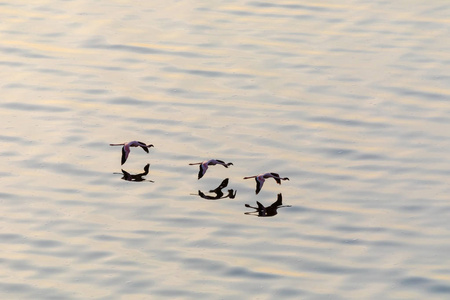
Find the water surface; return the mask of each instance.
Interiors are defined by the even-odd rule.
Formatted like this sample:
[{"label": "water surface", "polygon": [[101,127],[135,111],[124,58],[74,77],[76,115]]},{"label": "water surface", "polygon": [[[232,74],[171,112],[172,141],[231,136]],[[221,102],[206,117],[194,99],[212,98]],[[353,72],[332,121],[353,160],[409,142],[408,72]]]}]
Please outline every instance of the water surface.
[{"label": "water surface", "polygon": [[[0,240],[2,244],[0,296],[11,299],[444,299],[450,294],[449,156],[450,140],[449,5],[446,1],[370,2],[360,0],[339,2],[263,1],[172,1],[161,3],[141,1],[38,1],[24,3],[8,1],[0,4],[2,97],[0,103],[1,135]],[[120,148],[108,144],[136,140],[154,144],[149,154],[135,147],[124,165],[120,165]],[[255,182],[242,177],[273,171],[291,179],[278,185],[268,180],[259,194],[255,195]],[[270,206],[281,192],[284,205],[273,217],[258,217],[244,204]],[[212,158],[234,163],[228,168],[212,166],[201,180],[197,180],[198,168],[187,164]],[[199,191],[209,195],[225,178],[236,196],[215,200],[199,197]],[[151,164],[143,182],[122,181],[122,169],[131,174],[142,173],[146,164]]]}]

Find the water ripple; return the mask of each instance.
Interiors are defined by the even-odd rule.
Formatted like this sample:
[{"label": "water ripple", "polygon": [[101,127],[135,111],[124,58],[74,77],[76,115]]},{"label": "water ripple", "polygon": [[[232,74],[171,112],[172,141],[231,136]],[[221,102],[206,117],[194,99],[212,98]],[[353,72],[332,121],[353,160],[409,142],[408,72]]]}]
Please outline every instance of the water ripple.
[{"label": "water ripple", "polygon": [[[253,0],[211,3],[182,1],[129,3],[125,1],[42,1],[38,3],[0,2],[3,101],[0,111],[3,126],[0,176],[2,180],[0,229],[2,280],[0,294],[6,299],[141,299],[151,298],[238,299],[249,298],[332,299],[443,299],[450,293],[446,280],[450,273],[449,183],[449,94],[448,17],[450,5],[430,1],[406,7],[404,2],[343,1],[338,3]],[[247,217],[245,203],[272,204],[280,192],[285,203],[291,206],[272,218]],[[156,144],[150,154],[137,150],[124,165],[120,165],[120,148],[109,147],[108,143],[141,140]],[[272,179],[257,196],[254,183],[242,177],[269,171],[278,172],[291,179],[278,186]],[[201,181],[189,163],[212,158],[233,161],[231,168],[211,168]],[[208,194],[228,177],[230,189],[239,190],[235,198],[206,202],[197,192]],[[148,178],[154,183],[133,183],[121,180],[120,171],[139,172],[150,163]]]},{"label": "water ripple", "polygon": [[187,58],[211,58],[211,55],[202,54],[200,53],[187,51],[165,50],[153,48],[147,45],[138,46],[134,45],[110,44],[105,43],[98,40],[90,40],[85,43],[84,47],[88,48],[108,50],[122,51],[126,52],[149,55],[164,55],[179,56]]},{"label": "water ripple", "polygon": [[200,76],[209,77],[221,77],[242,78],[251,78],[255,76],[253,76],[248,74],[244,74],[233,72],[229,73],[229,72],[218,71],[202,70],[196,70],[182,69],[174,67],[167,67],[163,69],[168,72],[183,73]]},{"label": "water ripple", "polygon": [[7,103],[1,104],[1,107],[3,107],[7,109],[17,110],[28,111],[33,111],[54,112],[66,112],[71,110],[71,109],[64,107],[60,107],[52,105],[53,106],[45,105],[32,104],[18,103],[14,103],[11,102]]}]

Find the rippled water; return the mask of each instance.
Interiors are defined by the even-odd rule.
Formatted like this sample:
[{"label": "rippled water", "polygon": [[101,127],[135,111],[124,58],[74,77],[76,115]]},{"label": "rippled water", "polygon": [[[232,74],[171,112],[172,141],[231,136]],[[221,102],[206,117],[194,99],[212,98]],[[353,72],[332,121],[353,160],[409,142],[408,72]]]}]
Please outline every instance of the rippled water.
[{"label": "rippled water", "polygon": [[[1,299],[448,299],[450,292],[450,154],[450,29],[448,1],[274,1],[44,1],[5,1],[0,3],[1,125],[1,214],[0,225]],[[108,144],[136,140],[154,144],[149,154],[134,147],[126,164],[120,166],[120,148]],[[291,179],[279,185],[268,179],[259,195],[255,195],[255,182],[242,177],[273,171]],[[234,163],[228,168],[212,166],[201,180],[197,180],[198,167],[187,164],[212,158]],[[270,206],[280,194],[284,205],[271,217],[260,217],[244,204]],[[149,172],[140,183],[121,180],[125,175],[142,173],[149,162]],[[221,194],[217,188],[228,177]]]}]

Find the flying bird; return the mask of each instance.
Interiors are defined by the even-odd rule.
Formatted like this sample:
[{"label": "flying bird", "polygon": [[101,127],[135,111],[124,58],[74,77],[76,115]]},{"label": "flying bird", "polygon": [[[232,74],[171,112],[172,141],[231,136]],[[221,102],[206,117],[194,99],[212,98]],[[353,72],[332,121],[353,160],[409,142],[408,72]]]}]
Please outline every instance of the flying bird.
[{"label": "flying bird", "polygon": [[215,159],[210,159],[210,160],[197,163],[191,163],[188,165],[200,165],[199,168],[198,179],[202,178],[206,172],[209,166],[215,165],[218,164],[222,165],[227,168],[229,167],[227,166],[234,165],[230,162],[231,163],[225,163],[224,161]]},{"label": "flying bird", "polygon": [[155,147],[151,144],[147,145],[145,143],[137,141],[133,141],[126,143],[114,144],[110,144],[110,146],[123,146],[122,149],[122,153],[121,164],[123,165],[126,161],[129,155],[130,151],[130,147],[142,147],[145,152],[149,153],[149,152],[148,148],[153,147]]},{"label": "flying bird", "polygon": [[265,181],[265,179],[270,178],[274,178],[277,183],[280,184],[281,184],[281,180],[290,180],[287,177],[281,178],[278,173],[264,173],[266,174],[261,174],[253,176],[245,177],[243,178],[246,179],[255,178],[256,184],[256,188],[255,193],[258,194],[262,188],[263,185]]}]

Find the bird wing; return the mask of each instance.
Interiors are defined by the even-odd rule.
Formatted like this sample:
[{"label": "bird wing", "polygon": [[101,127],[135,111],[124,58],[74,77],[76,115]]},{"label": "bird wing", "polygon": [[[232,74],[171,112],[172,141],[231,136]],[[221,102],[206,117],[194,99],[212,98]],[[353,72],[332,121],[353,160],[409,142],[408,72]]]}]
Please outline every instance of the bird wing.
[{"label": "bird wing", "polygon": [[144,168],[145,173],[144,171],[143,175],[147,175],[149,171],[149,168],[150,164],[147,164]]},{"label": "bird wing", "polygon": [[126,171],[122,169],[122,172],[124,176],[123,175],[123,179],[127,180],[128,181],[132,180],[131,179],[131,174]]},{"label": "bird wing", "polygon": [[277,200],[269,206],[272,208],[276,209],[277,207],[282,205],[282,195],[280,192],[277,196]]},{"label": "bird wing", "polygon": [[204,165],[200,164],[198,176],[198,179],[202,178],[204,174],[205,174],[207,169],[202,166]]},{"label": "bird wing", "polygon": [[220,160],[216,160],[218,159],[214,160],[216,161],[216,163],[220,164],[227,168],[228,168],[228,166],[224,161]]},{"label": "bird wing", "polygon": [[266,210],[264,206],[259,202],[258,201],[256,202],[258,206],[258,215],[261,216],[265,216],[266,214]]},{"label": "bird wing", "polygon": [[258,194],[262,188],[262,187],[264,183],[264,181],[262,181],[258,180],[258,177],[255,177],[256,184],[256,188],[255,193]]},{"label": "bird wing", "polygon": [[281,180],[279,174],[277,173],[270,173],[278,184],[281,184]]},{"label": "bird wing", "polygon": [[126,161],[128,157],[130,151],[128,150],[127,152],[124,145],[122,148],[122,153],[121,164],[123,165]]},{"label": "bird wing", "polygon": [[229,180],[228,178],[227,178],[223,180],[222,183],[216,188],[220,190],[226,187],[227,187]]},{"label": "bird wing", "polygon": [[138,142],[142,149],[144,149],[144,151],[148,153],[148,148],[146,144],[142,142]]}]

